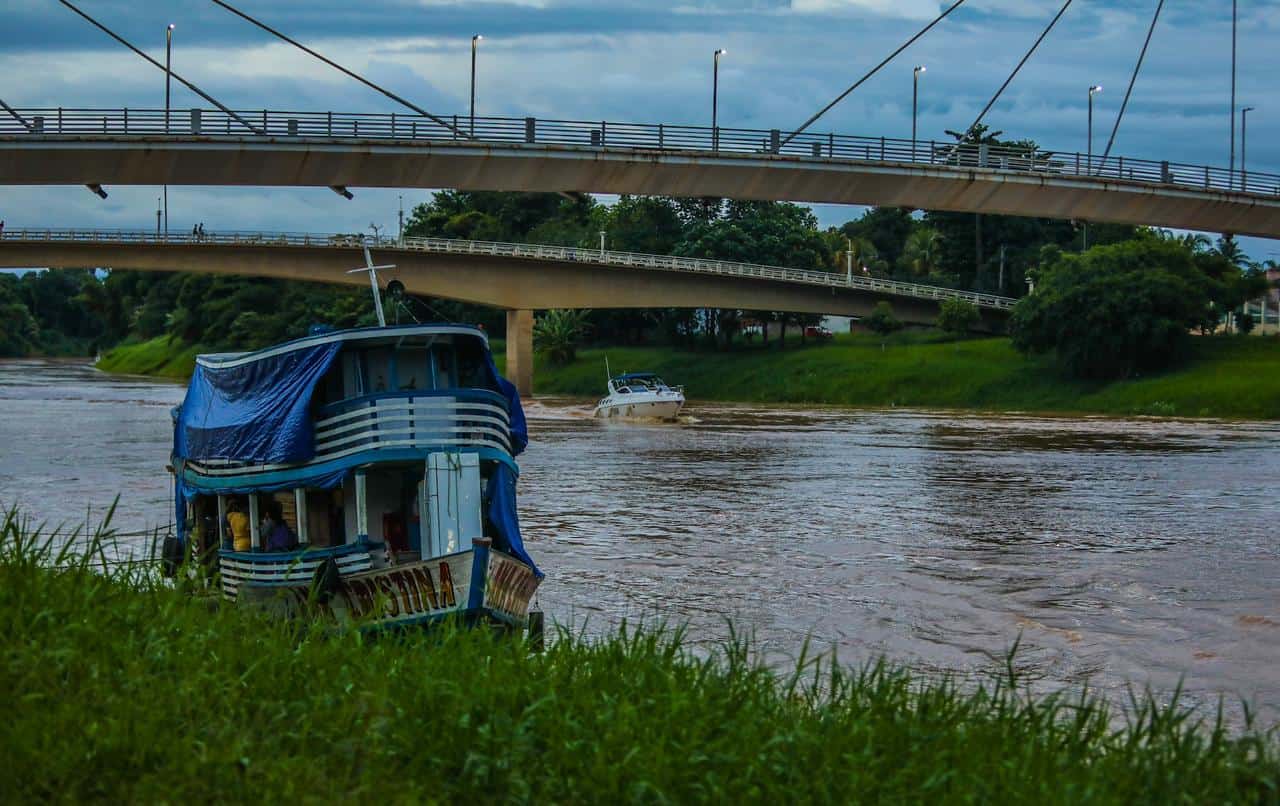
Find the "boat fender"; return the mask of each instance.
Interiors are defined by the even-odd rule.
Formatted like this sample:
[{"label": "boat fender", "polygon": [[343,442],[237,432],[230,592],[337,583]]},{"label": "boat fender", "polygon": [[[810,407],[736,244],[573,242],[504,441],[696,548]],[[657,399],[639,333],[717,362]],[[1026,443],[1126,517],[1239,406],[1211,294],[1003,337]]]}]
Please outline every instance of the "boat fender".
[{"label": "boat fender", "polygon": [[162,546],[161,555],[162,574],[167,578],[173,578],[177,576],[178,570],[184,559],[184,547],[182,541],[173,535],[165,536]]},{"label": "boat fender", "polygon": [[312,582],[311,597],[321,605],[327,605],[332,598],[340,589],[341,585],[339,567],[333,557],[327,557],[315,570]]}]

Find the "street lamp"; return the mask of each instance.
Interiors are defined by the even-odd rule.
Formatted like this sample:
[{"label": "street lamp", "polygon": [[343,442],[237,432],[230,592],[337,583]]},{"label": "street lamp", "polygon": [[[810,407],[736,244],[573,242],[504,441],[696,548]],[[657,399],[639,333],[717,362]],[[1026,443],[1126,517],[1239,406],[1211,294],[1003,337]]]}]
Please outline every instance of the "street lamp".
[{"label": "street lamp", "polygon": [[[166,27],[166,62],[165,71],[166,75],[165,90],[165,134],[169,133],[170,127],[171,70],[172,38],[175,25],[171,23]],[[163,187],[163,202],[164,236],[168,235],[167,183]]]},{"label": "street lamp", "polygon": [[926,67],[922,65],[914,67],[913,74],[912,124],[912,161],[914,162],[916,157],[917,125],[918,78],[918,76],[926,71]]},{"label": "street lamp", "polygon": [[1249,111],[1254,111],[1255,107],[1246,107],[1241,110],[1241,171],[1242,191],[1247,192],[1247,172],[1246,168],[1247,148],[1247,115]]},{"label": "street lamp", "polygon": [[1087,137],[1088,147],[1088,173],[1092,174],[1092,146],[1093,130],[1092,126],[1093,116],[1093,97],[1096,93],[1100,93],[1103,89],[1101,85],[1091,85],[1088,91],[1088,133]]},{"label": "street lamp", "polygon": [[478,42],[484,38],[479,34],[474,34],[471,40],[471,71],[470,94],[470,134],[474,139],[475,109],[476,60],[477,54]]},{"label": "street lamp", "polygon": [[721,55],[726,54],[726,49],[721,48],[715,50],[713,56],[713,98],[712,121],[713,150],[718,150],[718,69]]}]

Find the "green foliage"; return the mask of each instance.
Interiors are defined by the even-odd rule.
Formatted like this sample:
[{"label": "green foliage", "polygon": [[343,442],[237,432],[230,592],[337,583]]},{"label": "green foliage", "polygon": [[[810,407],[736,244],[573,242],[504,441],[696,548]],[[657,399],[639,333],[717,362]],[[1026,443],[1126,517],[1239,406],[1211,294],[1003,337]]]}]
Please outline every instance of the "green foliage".
[{"label": "green foliage", "polygon": [[889,302],[881,301],[876,304],[871,313],[862,322],[874,332],[882,336],[886,336],[902,328],[902,323],[897,319]]},{"label": "green foliage", "polygon": [[981,321],[981,315],[976,305],[965,300],[952,298],[941,302],[937,324],[939,328],[955,336],[963,336],[976,327]]},{"label": "green foliage", "polygon": [[1160,369],[1173,365],[1185,355],[1191,329],[1210,319],[1211,281],[1200,271],[1193,256],[1179,244],[1152,237],[1115,245],[1093,248],[1083,255],[1064,255],[1053,264],[1042,269],[1035,293],[1018,302],[1009,324],[1015,347],[1028,354],[1052,353],[1073,375],[1088,378],[1123,378],[1142,370]]},{"label": "green foliage", "polygon": [[591,310],[575,310],[555,309],[544,312],[534,323],[533,338],[535,349],[546,357],[549,362],[555,365],[564,365],[574,360],[579,343],[589,326],[587,320]]},{"label": "green foliage", "polygon": [[1256,324],[1253,315],[1250,313],[1245,312],[1240,314],[1236,318],[1236,326],[1238,331],[1242,334],[1247,335],[1251,333]]},{"label": "green foliage", "polygon": [[[1151,413],[1257,419],[1280,419],[1280,340],[1268,338],[1197,337],[1191,341],[1191,361],[1182,369],[1119,381],[1104,382],[1066,377],[1050,357],[1022,357],[1007,338],[977,338],[954,342],[938,331],[912,329],[884,337],[872,334],[840,334],[825,347],[785,351],[742,347],[726,352],[609,347],[606,353],[614,366],[645,367],[671,382],[684,384],[690,401],[728,401],[877,407],[904,406],[1009,411],[1084,412],[1122,416]],[[554,367],[540,360],[533,377],[536,393],[598,397],[604,350],[588,349],[571,365]],[[881,351],[885,340],[894,349]]]},{"label": "green foliage", "polygon": [[[804,652],[792,668],[775,671],[743,640],[710,647],[686,645],[684,632],[622,628],[593,641],[562,629],[542,654],[492,632],[444,627],[376,638],[267,619],[244,609],[191,597],[137,566],[96,566],[96,550],[110,535],[57,537],[24,529],[13,512],[0,518],[0,629],[6,637],[0,683],[13,696],[0,731],[0,797],[6,802],[402,802],[686,803],[701,802],[1262,802],[1273,796],[1278,763],[1275,737],[1251,726],[1236,734],[1219,722],[1202,722],[1183,706],[1138,695],[1125,715],[1087,694],[1033,695],[1011,657],[971,682],[914,674],[883,660],[852,669]],[[59,544],[86,548],[59,553]]]}]

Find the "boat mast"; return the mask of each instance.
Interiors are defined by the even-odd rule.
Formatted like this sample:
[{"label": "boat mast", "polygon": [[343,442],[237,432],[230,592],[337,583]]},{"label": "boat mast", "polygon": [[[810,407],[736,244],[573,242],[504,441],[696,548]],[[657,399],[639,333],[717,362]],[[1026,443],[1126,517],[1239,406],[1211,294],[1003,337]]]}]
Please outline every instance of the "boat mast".
[{"label": "boat mast", "polygon": [[395,268],[395,264],[381,265],[374,266],[372,260],[367,241],[362,244],[366,267],[350,270],[346,273],[352,274],[363,272],[368,272],[373,296],[376,314],[379,326],[386,327],[386,321],[381,298],[381,293],[377,278],[377,270],[382,269],[387,270]]}]

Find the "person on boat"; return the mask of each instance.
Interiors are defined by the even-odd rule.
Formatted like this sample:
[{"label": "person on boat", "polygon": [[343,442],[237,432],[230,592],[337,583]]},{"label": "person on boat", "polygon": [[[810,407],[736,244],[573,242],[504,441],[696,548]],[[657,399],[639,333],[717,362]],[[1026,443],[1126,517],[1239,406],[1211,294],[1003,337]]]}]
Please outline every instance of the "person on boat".
[{"label": "person on boat", "polygon": [[233,500],[229,503],[226,518],[232,538],[234,551],[248,552],[252,549],[249,517],[244,511],[244,507],[239,500]]},{"label": "person on boat", "polygon": [[284,521],[279,506],[277,505],[268,509],[262,525],[266,541],[266,550],[273,552],[293,551],[297,544],[296,537]]}]

